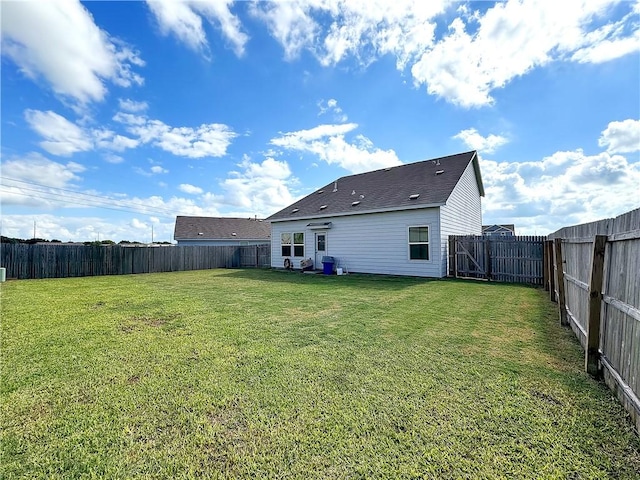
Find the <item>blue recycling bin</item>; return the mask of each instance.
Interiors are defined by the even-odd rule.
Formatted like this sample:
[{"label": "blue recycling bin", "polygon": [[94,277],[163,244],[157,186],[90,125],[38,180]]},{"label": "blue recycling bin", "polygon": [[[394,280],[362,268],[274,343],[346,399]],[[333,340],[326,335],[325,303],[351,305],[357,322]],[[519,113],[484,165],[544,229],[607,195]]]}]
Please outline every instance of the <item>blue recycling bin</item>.
[{"label": "blue recycling bin", "polygon": [[332,275],[333,271],[333,267],[335,262],[334,257],[330,256],[323,256],[322,260],[323,266],[323,274],[326,275]]}]

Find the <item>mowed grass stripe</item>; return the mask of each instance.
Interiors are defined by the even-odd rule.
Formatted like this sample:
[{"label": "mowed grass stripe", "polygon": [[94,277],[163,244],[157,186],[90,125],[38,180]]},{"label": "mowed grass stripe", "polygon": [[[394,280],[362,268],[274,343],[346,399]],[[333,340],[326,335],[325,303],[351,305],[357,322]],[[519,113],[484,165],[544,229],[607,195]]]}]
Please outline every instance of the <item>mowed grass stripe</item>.
[{"label": "mowed grass stripe", "polygon": [[2,421],[0,470],[3,478],[633,478],[640,472],[640,443],[624,412],[607,388],[582,372],[582,353],[571,331],[558,327],[555,310],[540,290],[512,285],[351,275],[330,277],[260,270],[213,270],[142,275],[9,282],[2,285]]}]

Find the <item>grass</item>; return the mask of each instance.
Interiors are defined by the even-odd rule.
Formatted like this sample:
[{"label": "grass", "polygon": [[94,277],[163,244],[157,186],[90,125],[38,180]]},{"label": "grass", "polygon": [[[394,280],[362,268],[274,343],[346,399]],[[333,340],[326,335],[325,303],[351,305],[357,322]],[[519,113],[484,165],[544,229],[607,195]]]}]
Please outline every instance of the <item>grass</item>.
[{"label": "grass", "polygon": [[640,443],[624,411],[606,387],[582,372],[582,352],[571,331],[558,327],[555,310],[541,290],[512,285],[362,276],[325,277],[270,271],[215,270],[144,275],[8,282],[2,285],[1,478],[574,478],[639,478]]}]

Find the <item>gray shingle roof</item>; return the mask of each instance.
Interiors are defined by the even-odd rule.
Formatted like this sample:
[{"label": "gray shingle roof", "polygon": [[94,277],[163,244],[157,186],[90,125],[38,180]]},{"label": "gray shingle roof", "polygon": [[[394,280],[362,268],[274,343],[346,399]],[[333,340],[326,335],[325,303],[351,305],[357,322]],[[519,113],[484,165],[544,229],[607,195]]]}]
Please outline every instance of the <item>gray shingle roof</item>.
[{"label": "gray shingle roof", "polygon": [[198,240],[228,239],[243,240],[263,240],[268,241],[270,237],[270,227],[269,223],[260,219],[235,218],[225,217],[205,217],[177,216],[175,225],[174,238],[177,240],[200,239]]},{"label": "gray shingle roof", "polygon": [[269,217],[268,221],[278,221],[301,218],[314,218],[370,212],[444,205],[470,162],[475,166],[480,194],[484,197],[484,191],[480,174],[476,151],[462,153],[349,176],[342,177]]}]

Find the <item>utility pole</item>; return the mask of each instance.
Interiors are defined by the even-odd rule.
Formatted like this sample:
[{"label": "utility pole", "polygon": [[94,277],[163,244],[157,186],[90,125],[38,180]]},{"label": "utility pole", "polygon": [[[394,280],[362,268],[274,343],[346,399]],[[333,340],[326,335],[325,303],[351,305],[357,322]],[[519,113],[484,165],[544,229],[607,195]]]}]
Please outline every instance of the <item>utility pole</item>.
[{"label": "utility pole", "polygon": [[151,244],[155,243],[154,242],[154,232],[153,223],[151,226]]}]

